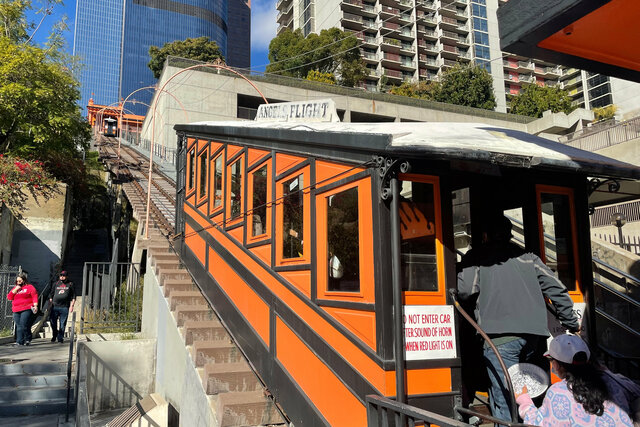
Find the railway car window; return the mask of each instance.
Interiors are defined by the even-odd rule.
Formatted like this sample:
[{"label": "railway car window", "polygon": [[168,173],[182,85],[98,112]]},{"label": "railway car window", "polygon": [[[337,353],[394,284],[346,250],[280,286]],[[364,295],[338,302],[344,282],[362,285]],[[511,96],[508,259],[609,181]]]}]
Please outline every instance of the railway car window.
[{"label": "railway car window", "polygon": [[403,291],[438,291],[438,286],[436,246],[436,223],[434,201],[434,185],[430,183],[425,183],[409,181],[401,181],[400,215],[402,272],[403,282]]},{"label": "railway car window", "polygon": [[327,238],[328,278],[327,291],[333,291],[360,292],[359,239],[358,189],[354,187],[326,198],[327,208]]},{"label": "railway car window", "polygon": [[503,211],[504,216],[508,218],[512,224],[512,237],[511,242],[522,248],[525,248],[525,238],[523,218],[523,211],[521,207],[509,209]]},{"label": "railway car window", "polygon": [[253,220],[252,231],[252,236],[266,235],[267,197],[268,165],[266,164],[253,173],[253,183],[252,216]]},{"label": "railway car window", "polygon": [[283,208],[283,258],[299,258],[303,256],[304,208],[304,197],[303,192],[304,184],[303,175],[301,174],[293,178],[282,183],[283,189],[283,196],[282,200]]},{"label": "railway car window", "polygon": [[188,163],[189,176],[187,188],[188,191],[194,188],[195,182],[195,173],[196,175],[195,166],[195,155],[196,157],[195,149],[193,149],[189,152]]},{"label": "railway car window", "polygon": [[199,197],[202,198],[206,196],[207,188],[207,168],[208,152],[206,149],[199,157],[199,174],[200,172],[199,181]]},{"label": "railway car window", "polygon": [[242,205],[242,177],[241,158],[231,165],[230,170],[231,187],[230,188],[230,218],[236,218],[241,215]]},{"label": "railway car window", "polygon": [[457,261],[461,261],[461,256],[465,254],[471,247],[471,221],[470,198],[470,188],[463,188],[452,192],[452,205],[453,219],[454,241],[456,251]]},{"label": "railway car window", "polygon": [[216,208],[222,205],[222,200],[223,196],[222,192],[223,172],[223,156],[221,153],[214,161],[213,181],[213,185],[214,197],[213,207]]},{"label": "railway car window", "polygon": [[542,227],[544,234],[544,248],[543,252],[545,262],[556,274],[569,291],[576,291],[576,276],[570,205],[570,197],[566,194],[562,194],[540,193],[540,203]]}]

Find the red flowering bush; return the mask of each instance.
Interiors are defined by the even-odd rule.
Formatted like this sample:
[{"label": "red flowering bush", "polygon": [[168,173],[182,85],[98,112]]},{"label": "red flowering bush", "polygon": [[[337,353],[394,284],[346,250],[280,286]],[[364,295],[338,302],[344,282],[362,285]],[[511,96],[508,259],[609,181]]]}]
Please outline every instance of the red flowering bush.
[{"label": "red flowering bush", "polygon": [[12,156],[0,155],[0,201],[10,208],[15,215],[19,216],[24,209],[24,205],[29,195],[31,195],[36,198],[43,197],[46,199],[51,196],[55,188],[55,180],[44,168],[42,162],[35,160],[30,161]]}]

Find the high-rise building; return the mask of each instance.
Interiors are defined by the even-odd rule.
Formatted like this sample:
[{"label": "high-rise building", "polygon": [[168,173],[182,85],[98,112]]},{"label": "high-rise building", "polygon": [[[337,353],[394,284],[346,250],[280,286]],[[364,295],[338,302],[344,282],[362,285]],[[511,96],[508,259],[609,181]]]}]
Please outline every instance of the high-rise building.
[{"label": "high-rise building", "polygon": [[[150,59],[148,52],[150,46],[161,46],[168,42],[189,38],[205,36],[217,42],[229,65],[243,68],[250,66],[249,46],[250,40],[250,0],[77,0],[74,42],[74,52],[85,65],[79,77],[82,94],[81,106],[85,109],[90,98],[101,104],[116,103],[138,88],[155,84],[155,79],[147,65]],[[144,91],[134,96],[140,103],[131,104],[131,110],[137,114],[144,114],[147,108],[144,104],[151,100],[151,93]]]},{"label": "high-rise building", "polygon": [[[592,108],[617,103],[623,112],[632,110],[637,114],[640,110],[640,85],[546,62],[501,52],[497,16],[497,8],[507,0],[322,0],[279,0],[276,5],[278,12],[278,34],[287,28],[294,30],[300,28],[304,35],[334,27],[353,32],[362,42],[362,55],[369,72],[363,87],[373,91],[378,90],[381,83],[398,84],[407,81],[434,79],[458,62],[478,64],[488,70],[492,77],[498,111],[507,111],[509,96],[519,93],[524,84],[558,86],[568,91],[577,106]],[[632,96],[628,95],[633,85]]]}]

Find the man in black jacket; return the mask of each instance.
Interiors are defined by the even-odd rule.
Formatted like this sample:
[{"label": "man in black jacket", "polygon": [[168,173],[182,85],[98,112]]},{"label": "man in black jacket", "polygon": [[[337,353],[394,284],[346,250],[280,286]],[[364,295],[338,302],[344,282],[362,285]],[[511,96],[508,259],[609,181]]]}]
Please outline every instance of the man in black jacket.
[{"label": "man in black jacket", "polygon": [[63,344],[66,325],[69,313],[73,311],[76,296],[73,284],[68,278],[66,271],[61,271],[59,275],[59,279],[53,286],[49,296],[49,299],[52,304],[50,319],[53,335],[51,342],[57,341]]},{"label": "man in black jacket", "polygon": [[[470,250],[461,260],[458,276],[458,294],[461,300],[473,303],[475,298],[475,317],[478,324],[491,338],[506,365],[507,369],[516,363],[529,362],[542,355],[541,349],[549,335],[545,299],[549,300],[555,308],[556,316],[563,326],[572,332],[578,331],[579,325],[573,310],[573,303],[566,288],[538,256],[532,253],[527,253],[520,247],[510,242],[512,225],[509,219],[501,214],[484,221],[483,245],[477,250]],[[505,420],[511,420],[508,392],[504,385],[504,376],[496,355],[485,342],[484,359],[491,384],[489,390],[490,403],[493,416]]]}]

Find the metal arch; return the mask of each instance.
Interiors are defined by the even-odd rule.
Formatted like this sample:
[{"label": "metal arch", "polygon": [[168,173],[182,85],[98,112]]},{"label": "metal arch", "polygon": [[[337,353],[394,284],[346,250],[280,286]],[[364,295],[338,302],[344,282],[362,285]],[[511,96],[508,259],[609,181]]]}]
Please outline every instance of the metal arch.
[{"label": "metal arch", "polygon": [[380,194],[380,198],[385,201],[389,201],[392,199],[391,178],[396,177],[398,173],[408,173],[411,169],[411,165],[407,160],[397,159],[381,156],[374,156],[373,161],[374,159],[375,164],[378,169],[378,173],[381,180]]}]

